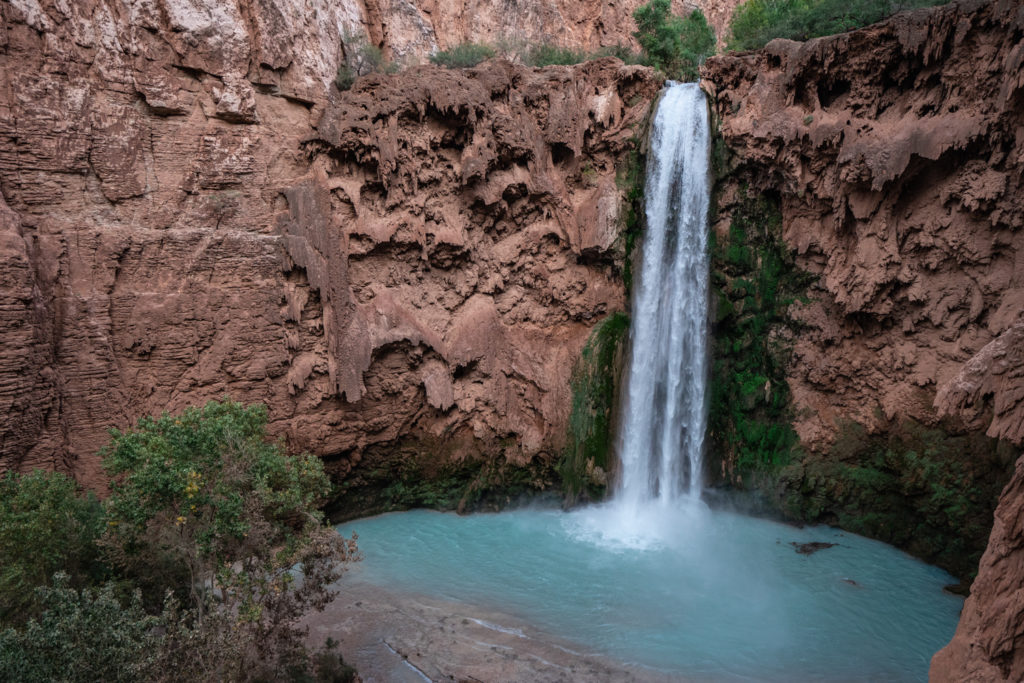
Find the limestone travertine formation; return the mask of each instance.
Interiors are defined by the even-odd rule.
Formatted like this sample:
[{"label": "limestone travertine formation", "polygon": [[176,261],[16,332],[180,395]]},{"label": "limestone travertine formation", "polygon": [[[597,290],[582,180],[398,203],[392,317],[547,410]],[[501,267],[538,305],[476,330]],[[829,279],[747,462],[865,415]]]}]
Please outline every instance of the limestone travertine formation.
[{"label": "limestone travertine formation", "polygon": [[495,61],[466,72],[419,66],[395,76],[363,78],[346,94],[331,85],[340,57],[340,35],[365,19],[359,6],[336,3],[155,1],[55,3],[20,0],[0,5],[0,259],[0,334],[0,468],[54,468],[69,471],[89,486],[103,487],[96,454],[111,427],[126,427],[141,415],[198,404],[222,395],[269,405],[272,431],[294,448],[328,457],[339,478],[371,447],[411,438],[442,445],[431,456],[446,459],[483,455],[521,461],[556,454],[565,435],[571,366],[590,329],[602,316],[623,308],[616,168],[658,87],[649,70],[609,60],[539,71]]},{"label": "limestone travertine formation", "polygon": [[[842,419],[850,416],[876,433],[903,419],[981,431],[1019,445],[1024,441],[1024,46],[1024,5],[1015,0],[965,0],[942,7],[900,14],[890,20],[851,33],[799,43],[777,39],[760,52],[711,58],[704,72],[724,138],[736,166],[724,202],[745,183],[780,199],[785,242],[796,251],[796,265],[820,277],[807,302],[789,311],[805,326],[791,341],[795,352],[786,377],[793,394],[796,428],[805,447],[826,451]],[[1024,674],[1024,577],[1021,573],[1024,531],[1024,458],[1000,498],[991,536],[954,640],[932,662],[933,681],[1019,681]]]},{"label": "limestone travertine formation", "polygon": [[[797,431],[804,445],[823,449],[834,437],[837,420],[851,417],[875,432],[904,417],[932,425],[945,415],[961,420],[965,428],[986,430],[988,435],[1024,443],[1024,369],[1021,346],[1024,317],[1024,166],[1024,9],[1014,0],[968,2],[904,13],[866,29],[800,43],[778,39],[759,52],[710,58],[704,72],[721,125],[721,133],[736,163],[735,179],[780,198],[785,241],[797,251],[796,265],[821,277],[809,300],[790,312],[805,326],[793,341],[794,357],[787,380],[794,396]],[[728,222],[715,226],[724,235]]]}]

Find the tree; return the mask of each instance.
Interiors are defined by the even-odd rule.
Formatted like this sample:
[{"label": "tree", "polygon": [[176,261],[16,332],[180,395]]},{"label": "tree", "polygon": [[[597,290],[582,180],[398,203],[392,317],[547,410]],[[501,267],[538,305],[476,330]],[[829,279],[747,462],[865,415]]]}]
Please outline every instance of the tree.
[{"label": "tree", "polygon": [[699,77],[699,67],[715,50],[715,37],[702,12],[696,9],[684,18],[670,14],[670,0],[651,0],[633,13],[638,30],[633,34],[643,49],[648,63],[663,72],[670,78],[687,81],[696,81]]},{"label": "tree", "polygon": [[9,472],[0,478],[0,625],[15,625],[39,614],[42,605],[36,587],[49,585],[53,574],[59,570],[66,572],[68,585],[78,587],[100,580],[106,573],[95,543],[103,531],[103,509],[93,494],[79,493],[76,482],[61,473],[37,471],[27,474]]},{"label": "tree", "polygon": [[150,605],[169,586],[191,608],[184,618],[189,625],[170,634],[167,653],[185,661],[189,642],[209,642],[211,631],[238,633],[230,649],[237,656],[210,663],[221,670],[207,673],[222,678],[285,665],[307,657],[297,623],[309,609],[322,609],[331,598],[330,585],[339,578],[344,561],[356,558],[355,539],[345,540],[324,524],[317,506],[331,490],[320,460],[309,454],[287,457],[281,444],[266,440],[267,413],[263,405],[245,406],[226,399],[183,411],[180,415],[141,419],[133,432],[113,431],[111,443],[102,452],[105,470],[111,475],[111,495],[107,502],[108,528],[103,542],[115,564],[149,592]]},{"label": "tree", "polygon": [[0,680],[29,683],[109,681],[113,683],[150,679],[159,640],[153,629],[160,620],[144,613],[138,593],[125,606],[118,600],[114,583],[109,583],[100,589],[85,588],[80,590],[71,587],[67,573],[57,573],[53,578],[53,586],[42,586],[35,591],[43,607],[40,618],[31,620],[21,629],[8,629],[0,633]]}]

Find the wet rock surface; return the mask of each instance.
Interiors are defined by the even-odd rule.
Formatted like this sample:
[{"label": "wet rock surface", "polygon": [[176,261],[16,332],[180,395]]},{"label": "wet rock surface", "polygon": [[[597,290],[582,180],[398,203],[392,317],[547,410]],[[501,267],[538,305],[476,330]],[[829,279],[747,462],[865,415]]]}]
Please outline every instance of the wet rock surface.
[{"label": "wet rock surface", "polygon": [[1024,679],[1024,457],[1017,462],[1015,474],[1001,496],[988,546],[981,560],[978,573],[964,607],[956,633],[950,644],[936,654],[931,663],[930,681],[939,682],[976,683],[998,681],[1018,681]]}]

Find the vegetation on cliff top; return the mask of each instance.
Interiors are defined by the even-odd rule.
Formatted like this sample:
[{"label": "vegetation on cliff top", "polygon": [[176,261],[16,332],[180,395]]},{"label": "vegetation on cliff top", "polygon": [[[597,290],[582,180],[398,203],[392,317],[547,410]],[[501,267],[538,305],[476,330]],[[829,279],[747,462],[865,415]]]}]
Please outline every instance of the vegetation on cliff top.
[{"label": "vegetation on cliff top", "polygon": [[[0,548],[4,554],[3,589],[35,594],[29,621],[4,612],[0,635],[0,680],[53,681],[55,671],[61,680],[323,680],[342,680],[353,675],[332,652],[308,653],[298,621],[305,613],[324,607],[344,562],[356,558],[355,546],[324,525],[318,507],[330,488],[320,460],[310,455],[288,457],[280,444],[266,441],[266,409],[216,401],[173,417],[143,418],[132,432],[116,432],[103,452],[104,466],[112,476],[111,495],[101,506],[64,476],[55,473],[9,474],[3,481],[4,504],[0,509]],[[36,530],[45,552],[35,553],[24,546]],[[73,573],[49,573],[56,559],[73,569]]]},{"label": "vegetation on cliff top", "polygon": [[735,9],[730,25],[730,35],[727,42],[729,50],[758,50],[773,39],[780,38],[795,40],[804,40],[843,32],[875,23],[901,10],[945,4],[949,0],[748,0]]}]

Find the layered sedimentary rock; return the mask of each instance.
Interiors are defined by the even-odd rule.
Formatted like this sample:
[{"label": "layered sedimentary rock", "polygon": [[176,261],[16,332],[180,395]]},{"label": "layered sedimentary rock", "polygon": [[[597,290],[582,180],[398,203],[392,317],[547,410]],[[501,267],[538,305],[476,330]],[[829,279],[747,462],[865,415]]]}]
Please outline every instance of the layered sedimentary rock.
[{"label": "layered sedimentary rock", "polygon": [[43,3],[19,0],[0,5],[0,255],[3,259],[0,300],[0,468],[59,468],[92,485],[102,485],[96,454],[111,427],[125,427],[141,415],[198,404],[223,395],[269,405],[272,431],[290,444],[330,458],[339,478],[370,449],[408,438],[438,445],[431,457],[449,459],[481,454],[523,460],[555,454],[565,433],[571,365],[593,324],[625,304],[619,259],[616,168],[658,87],[648,70],[610,60],[538,71],[495,61],[462,73],[423,66],[386,78],[364,78],[345,94],[330,85],[340,58],[338,33],[364,19],[344,3],[243,2]]},{"label": "layered sedimentary rock", "polygon": [[838,420],[850,418],[877,432],[904,418],[935,425],[942,416],[1018,444],[1024,441],[1024,366],[1021,362],[1024,314],[1024,7],[1014,0],[959,2],[942,8],[905,13],[866,29],[801,43],[777,39],[760,52],[711,58],[704,69],[725,144],[731,151],[734,168],[724,202],[744,184],[779,198],[785,240],[795,251],[797,266],[818,276],[818,285],[789,312],[803,327],[792,341],[794,355],[787,379],[794,398],[796,429],[804,446],[822,450],[834,439]]}]

